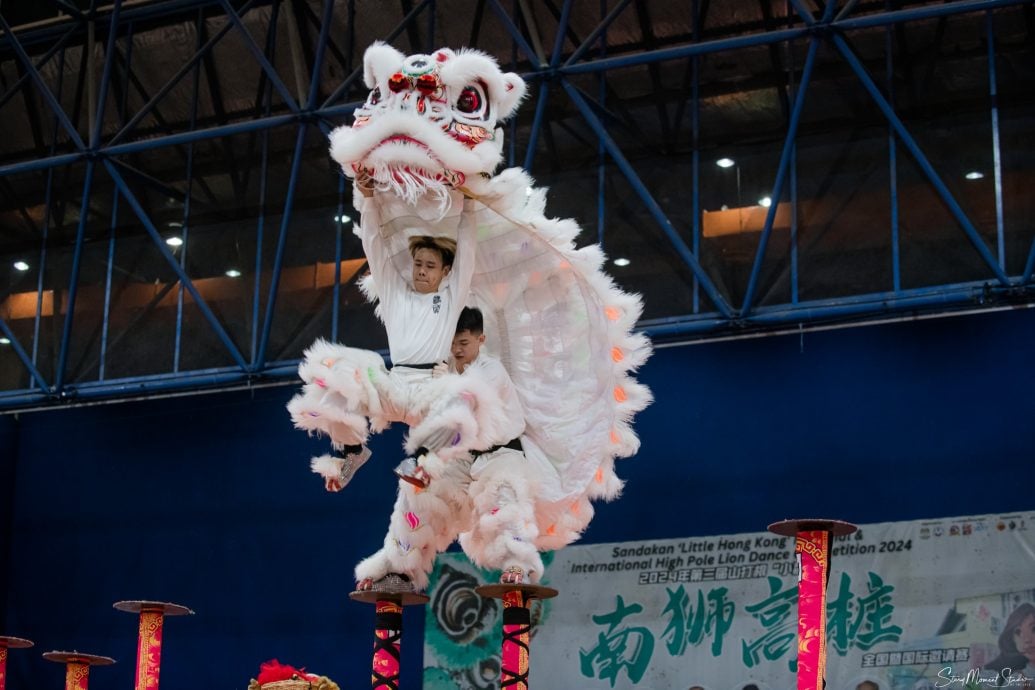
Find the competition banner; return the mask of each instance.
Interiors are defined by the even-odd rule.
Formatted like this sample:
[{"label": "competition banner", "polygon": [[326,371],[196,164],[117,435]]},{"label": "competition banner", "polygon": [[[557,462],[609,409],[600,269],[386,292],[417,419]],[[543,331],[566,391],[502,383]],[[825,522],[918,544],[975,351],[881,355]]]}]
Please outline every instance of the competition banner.
[{"label": "competition banner", "polygon": [[[795,690],[798,642],[798,566],[794,539],[760,531],[756,533],[608,544],[576,545],[551,554],[542,583],[559,590],[559,597],[534,605],[530,688],[616,688],[732,690]],[[825,681],[827,690],[973,690],[998,687],[1035,688],[1035,512],[862,525],[852,536],[833,538],[827,572]],[[441,554],[432,579],[425,631],[425,690],[498,688],[501,605],[474,594],[474,586],[495,580],[499,574],[478,570],[459,554]]]}]

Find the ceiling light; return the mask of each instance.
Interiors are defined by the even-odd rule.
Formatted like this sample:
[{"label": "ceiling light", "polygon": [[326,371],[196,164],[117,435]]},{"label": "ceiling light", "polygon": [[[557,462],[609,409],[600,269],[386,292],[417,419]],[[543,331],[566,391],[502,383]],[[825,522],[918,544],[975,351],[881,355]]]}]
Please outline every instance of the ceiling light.
[{"label": "ceiling light", "polygon": [[11,340],[9,338],[5,337],[0,337],[0,345],[7,345],[11,344]]},{"label": "ceiling light", "polygon": [[621,267],[627,266],[630,264],[630,260],[626,258],[622,257],[623,258],[617,258],[613,260],[614,265]]},{"label": "ceiling light", "polygon": [[734,160],[727,158],[721,158],[716,161],[716,165],[722,168],[728,168],[734,166],[735,164]]},{"label": "ceiling light", "polygon": [[339,223],[348,224],[352,223],[351,217],[347,215],[334,215],[334,221]]},{"label": "ceiling light", "polygon": [[165,239],[166,244],[172,247],[180,247],[183,243],[183,239],[177,236],[172,236]]},{"label": "ceiling light", "polygon": [[172,228],[180,228],[184,227],[182,222],[174,221],[170,221],[166,223],[167,227]]},{"label": "ceiling light", "polygon": [[236,269],[228,269],[225,273],[225,275],[232,278],[236,278],[241,276],[241,272]]},{"label": "ceiling light", "polygon": [[24,261],[19,260],[14,262],[13,266],[16,270],[24,272],[24,271],[28,271],[30,267],[29,264]]},{"label": "ceiling light", "polygon": [[966,173],[964,177],[968,180],[978,180],[983,178],[984,174],[979,171],[974,170]]},{"label": "ceiling light", "polygon": [[758,200],[758,205],[762,207],[769,208],[772,204],[771,197],[767,196],[762,198]]}]

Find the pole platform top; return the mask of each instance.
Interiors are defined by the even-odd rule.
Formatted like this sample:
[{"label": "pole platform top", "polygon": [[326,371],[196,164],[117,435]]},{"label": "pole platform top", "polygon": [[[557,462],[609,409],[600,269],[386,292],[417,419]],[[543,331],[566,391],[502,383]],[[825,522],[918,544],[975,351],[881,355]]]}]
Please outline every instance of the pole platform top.
[{"label": "pole platform top", "polygon": [[415,592],[389,592],[370,590],[354,591],[349,594],[349,598],[358,602],[370,604],[375,604],[381,601],[392,602],[402,606],[423,605],[430,601],[430,597],[424,594]]},{"label": "pole platform top", "polygon": [[793,537],[801,532],[814,531],[823,531],[830,532],[834,536],[844,536],[857,531],[856,525],[841,520],[821,519],[789,519],[770,524],[767,529],[771,532],[779,535]]},{"label": "pole platform top", "polygon": [[184,606],[172,603],[143,600],[129,600],[116,602],[112,607],[120,611],[135,613],[148,612],[159,612],[167,616],[193,615],[194,611]]},{"label": "pole platform top", "polygon": [[28,648],[34,646],[34,642],[23,638],[8,636],[0,636],[0,648],[7,648],[11,649],[20,648]]},{"label": "pole platform top", "polygon": [[82,653],[75,651],[70,652],[64,651],[50,651],[42,655],[44,659],[55,662],[64,663],[80,663],[92,666],[105,666],[115,664],[115,660],[109,657]]},{"label": "pole platform top", "polygon": [[475,588],[476,593],[483,597],[490,598],[503,599],[507,593],[517,591],[522,593],[526,599],[548,599],[556,597],[560,593],[556,589],[540,585],[530,584],[501,584],[484,585]]}]

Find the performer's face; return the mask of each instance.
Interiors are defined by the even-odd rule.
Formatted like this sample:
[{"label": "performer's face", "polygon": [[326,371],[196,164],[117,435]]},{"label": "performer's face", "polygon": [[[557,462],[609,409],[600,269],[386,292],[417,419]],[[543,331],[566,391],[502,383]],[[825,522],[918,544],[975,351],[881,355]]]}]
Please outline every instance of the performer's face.
[{"label": "performer's face", "polygon": [[451,268],[443,264],[441,254],[434,249],[420,248],[413,254],[413,284],[416,291],[423,294],[433,293],[437,291],[443,278],[449,274]]},{"label": "performer's face", "polygon": [[466,368],[479,354],[481,345],[485,342],[486,336],[483,334],[475,334],[468,330],[464,330],[456,334],[453,339],[451,347],[451,353],[453,357],[455,366],[458,372],[462,373]]}]

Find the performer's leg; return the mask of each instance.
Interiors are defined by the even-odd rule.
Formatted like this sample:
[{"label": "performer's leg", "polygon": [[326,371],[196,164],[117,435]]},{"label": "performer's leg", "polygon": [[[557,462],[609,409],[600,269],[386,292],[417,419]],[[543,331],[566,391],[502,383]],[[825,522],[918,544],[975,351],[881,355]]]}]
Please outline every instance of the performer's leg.
[{"label": "performer's leg", "polygon": [[379,551],[362,561],[356,566],[355,575],[360,589],[364,589],[390,573],[405,575],[412,581],[416,590],[424,590],[436,555],[447,548],[461,531],[469,528],[471,511],[467,491],[467,467],[462,461],[442,462],[433,453],[426,456],[426,468],[433,480],[425,490],[400,480],[397,498],[383,546]]},{"label": "performer's leg", "polygon": [[543,562],[535,544],[538,534],[534,506],[534,491],[535,481],[529,464],[522,453],[508,449],[502,449],[491,454],[480,457],[473,467],[470,494],[476,518],[471,531],[460,535],[461,546],[473,561],[484,568],[503,570],[503,583],[536,583],[543,572]]},{"label": "performer's leg", "polygon": [[[354,418],[370,417],[376,431],[393,421],[403,421],[399,411],[406,405],[405,401],[407,385],[398,381],[386,369],[382,357],[374,352],[318,341],[305,352],[305,357],[299,368],[299,374],[305,383],[302,394],[291,401],[289,408],[297,427],[330,435],[329,425],[321,421],[328,417],[340,424],[353,425]],[[340,443],[347,445],[365,440],[366,429],[365,424],[349,439],[343,439]]]}]

